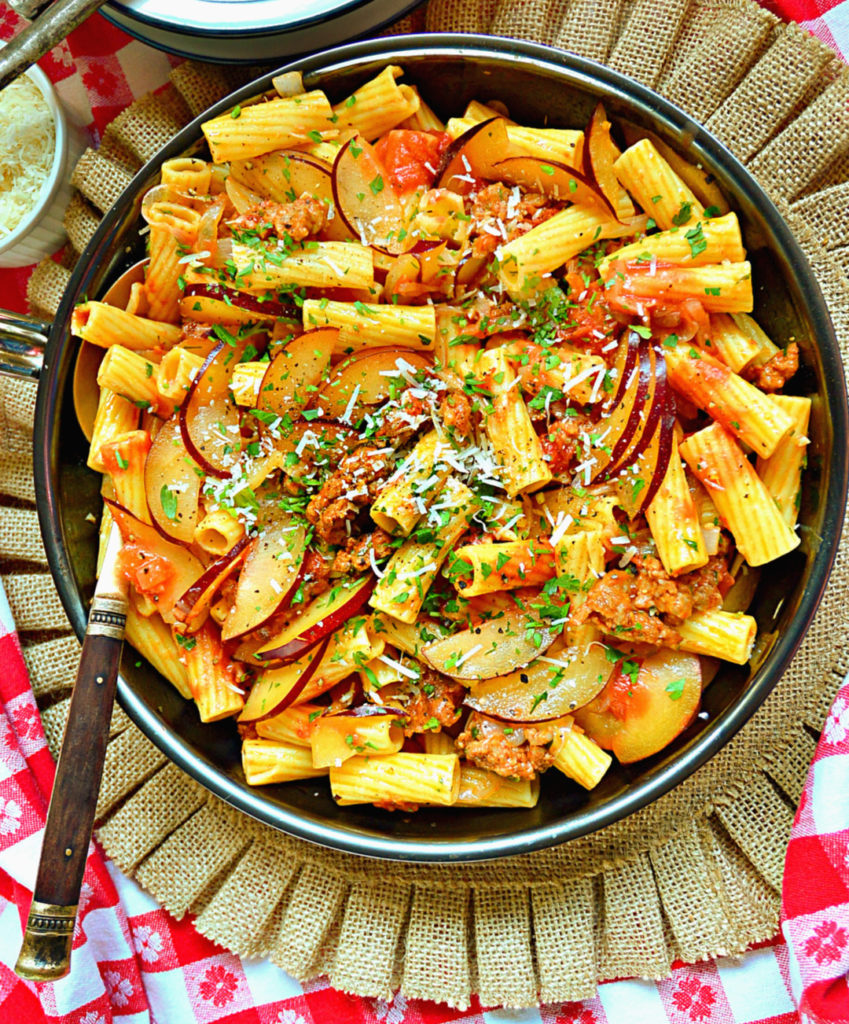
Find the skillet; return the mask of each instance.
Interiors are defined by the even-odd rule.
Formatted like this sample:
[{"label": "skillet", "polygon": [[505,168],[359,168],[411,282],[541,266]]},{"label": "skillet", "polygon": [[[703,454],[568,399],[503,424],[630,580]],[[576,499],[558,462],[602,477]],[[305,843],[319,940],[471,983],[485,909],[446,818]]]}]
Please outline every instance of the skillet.
[{"label": "skillet", "polygon": [[[803,542],[796,551],[765,569],[751,610],[765,639],[753,669],[725,664],[704,695],[702,716],[660,754],[636,764],[614,766],[597,789],[587,794],[548,773],[543,779],[539,805],[531,810],[423,810],[407,818],[368,807],[339,807],[311,781],[255,789],[246,785],[240,764],[238,736],[231,722],[201,725],[193,708],[130,649],[125,654],[119,685],[120,704],[147,736],[192,777],[237,808],[287,833],[340,850],[377,857],[422,862],[470,861],[524,853],[578,837],[620,819],[658,798],[693,772],[734,735],[775,686],[802,639],[822,595],[837,549],[848,481],[846,392],[837,342],[822,295],[811,270],[782,217],[738,161],[685,114],[645,88],[591,61],[530,43],[486,37],[447,34],[390,38],[357,43],[296,61],[284,70],[301,70],[307,88],[322,87],[335,102],[389,63],[399,64],[437,112],[448,117],[473,98],[504,100],[517,122],[569,126],[585,124],[600,98],[611,120],[649,130],[715,174],[740,218],[755,278],[755,315],[772,337],[799,341],[803,366],[788,391],[814,396],[809,465],[800,518]],[[143,193],[156,182],[160,163],[179,154],[203,151],[200,122],[272,86],[270,73],[231,95],[177,134],[137,175],[106,216],[75,269],[50,332],[38,396],[34,455],[39,515],[50,567],[74,629],[81,637],[93,584],[97,533],[87,514],[99,515],[99,478],[85,468],[86,445],[74,419],[71,387],[77,342],[68,334],[72,307],[84,297],[99,297],[123,270],[144,255],[139,213]]]}]

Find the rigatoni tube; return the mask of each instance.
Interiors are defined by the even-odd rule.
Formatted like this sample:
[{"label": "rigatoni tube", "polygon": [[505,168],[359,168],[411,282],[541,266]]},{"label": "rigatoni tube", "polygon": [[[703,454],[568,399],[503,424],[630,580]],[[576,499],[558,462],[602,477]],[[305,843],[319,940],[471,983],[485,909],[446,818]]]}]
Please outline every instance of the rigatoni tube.
[{"label": "rigatoni tube", "polygon": [[209,145],[213,161],[219,163],[254,157],[283,148],[304,143],[315,137],[335,137],[338,133],[332,122],[333,112],[326,95],[318,89],[298,96],[273,99],[233,110],[203,123],[202,129]]},{"label": "rigatoni tube", "polygon": [[310,742],[314,767],[337,766],[357,754],[372,756],[393,754],[400,751],[404,740],[403,727],[393,715],[384,713],[367,716],[352,716],[340,714],[319,716],[314,721],[310,736]]},{"label": "rigatoni tube", "polygon": [[698,511],[688,483],[681,458],[677,450],[673,450],[663,482],[648,507],[646,517],[662,563],[667,573],[673,576],[699,568],[707,564],[708,556]]},{"label": "rigatoni tube", "polygon": [[455,755],[437,755],[400,752],[383,756],[356,756],[330,769],[330,784],[334,799],[341,805],[379,802],[429,804],[449,806],[455,803],[459,794],[461,775],[459,757]]},{"label": "rigatoni tube", "polygon": [[796,523],[801,502],[801,483],[802,471],[806,462],[806,453],[809,442],[807,435],[811,409],[811,399],[799,396],[775,395],[770,399],[791,418],[793,424],[790,431],[780,442],[769,458],[758,458],[757,471],[767,489],[773,497],[787,525],[792,528]]},{"label": "rigatoni tube", "polygon": [[696,613],[676,628],[681,636],[680,649],[691,653],[714,657],[742,665],[748,661],[757,634],[757,623],[753,616],[716,609]]},{"label": "rigatoni tube", "polygon": [[771,340],[761,326],[749,315],[745,312],[733,312],[731,316],[737,328],[757,346],[757,353],[751,361],[753,366],[758,366],[767,362],[780,351],[779,347]]},{"label": "rigatoni tube", "polygon": [[461,766],[461,778],[459,794],[455,806],[480,807],[516,807],[531,808],[537,805],[539,794],[539,778],[529,779],[517,779],[507,778],[462,761]]},{"label": "rigatoni tube", "polygon": [[385,133],[416,113],[420,104],[418,93],[409,85],[396,83],[396,79],[403,73],[400,67],[389,64],[374,78],[367,81],[350,96],[333,107],[333,122],[338,129],[353,129],[371,143]]},{"label": "rigatoni tube", "polygon": [[232,259],[235,267],[234,282],[239,291],[262,292],[288,286],[323,288],[342,287],[356,289],[371,289],[374,285],[374,268],[372,250],[358,242],[305,242],[302,246],[272,248],[270,243],[256,246],[234,241],[232,245]]},{"label": "rigatoni tube", "polygon": [[674,389],[682,394],[762,456],[769,456],[792,428],[792,420],[772,398],[713,357],[682,344],[665,349],[664,353],[670,383]]},{"label": "rigatoni tube", "polygon": [[105,470],[112,479],[116,500],[135,517],[146,523],[151,523],[146,494],[144,473],[146,460],[151,444],[150,434],[143,430],[134,430],[117,437],[101,446],[100,454]]},{"label": "rigatoni tube", "polygon": [[237,714],[246,705],[242,689],[236,685],[237,671],[235,663],[227,656],[218,631],[207,621],[200,629],[184,642],[185,654],[189,685],[202,722],[213,722]]},{"label": "rigatoni tube", "polygon": [[485,408],[484,425],[498,463],[498,474],[504,482],[505,489],[511,498],[537,490],[551,481],[552,473],[544,457],[541,442],[533,426],[528,409],[516,385],[516,375],[505,352],[500,348],[484,352],[478,362],[477,374],[491,397],[489,406]]},{"label": "rigatoni tube", "polygon": [[662,229],[687,226],[703,217],[704,208],[691,190],[673,169],[650,140],[644,138],[624,151],[614,165],[615,172],[621,184]]},{"label": "rigatoni tube", "polygon": [[759,351],[759,346],[750,335],[740,329],[731,314],[715,313],[710,315],[710,326],[709,337],[705,343],[705,347],[715,354],[735,373],[739,373],[755,359]]},{"label": "rigatoni tube", "polygon": [[382,305],[357,302],[344,302],[322,299],[305,299],[302,309],[303,323],[305,330],[317,327],[332,326],[340,329],[337,355],[372,347],[397,346],[426,350],[433,349],[436,332],[436,315],[434,306],[406,306],[391,304]]},{"label": "rigatoni tube", "polygon": [[551,748],[555,755],[553,766],[587,790],[595,788],[608,770],[612,762],[612,757],[578,727],[573,724],[562,726]]},{"label": "rigatoni tube", "polygon": [[[98,370],[97,382],[100,387],[108,389],[126,398],[140,408],[149,409],[156,412],[162,408],[163,402],[158,389],[158,366],[135,351],[120,345],[114,345],[107,350]],[[171,411],[169,406],[166,415]]]},{"label": "rigatoni tube", "polygon": [[312,724],[325,709],[321,706],[307,703],[289,707],[268,719],[261,719],[255,723],[256,732],[260,738],[278,741],[310,748],[310,736]]},{"label": "rigatoni tube", "polygon": [[601,260],[598,267],[600,276],[606,280],[609,276],[608,269],[613,261],[636,261],[641,263],[664,262],[694,266],[721,263],[725,261],[735,263],[744,261],[746,257],[737,216],[732,212],[723,217],[700,221],[686,227],[675,227],[646,237],[622,247]]},{"label": "rigatoni tube", "polygon": [[104,472],[105,468],[100,452],[102,445],[136,428],[139,420],[139,409],[130,400],[103,386],[99,392],[98,406],[93,426],[87,466],[98,472]]},{"label": "rigatoni tube", "polygon": [[629,308],[639,309],[641,302],[652,300],[661,303],[673,303],[696,298],[707,312],[749,312],[753,307],[751,268],[749,261],[692,266],[667,264],[652,267],[651,263],[624,263],[615,260],[609,265],[607,283],[611,288],[610,301],[614,303],[619,291],[628,298]]},{"label": "rigatoni tube", "polygon": [[90,301],[76,306],[72,315],[71,328],[72,334],[100,347],[108,348],[119,344],[127,349],[140,350],[171,347],[181,339],[181,329],[176,325],[136,316],[121,309],[102,302]]},{"label": "rigatoni tube", "polygon": [[245,739],[242,745],[242,764],[247,783],[253,786],[287,782],[328,775],[327,768],[313,768],[311,751],[308,747],[265,739]]},{"label": "rigatoni tube", "polygon": [[[517,155],[532,156],[545,160],[553,160],[580,170],[584,143],[584,134],[582,130],[569,129],[535,128],[508,123],[506,127],[507,137]],[[473,109],[470,104],[463,118],[450,118],[445,130],[455,139],[479,122],[494,116],[500,116],[496,110],[486,113],[479,107]]]},{"label": "rigatoni tube", "polygon": [[197,525],[194,532],[193,542],[204,550],[215,556],[221,556],[232,550],[235,544],[244,536],[245,528],[242,522],[227,509],[222,508],[212,510],[206,513]]},{"label": "rigatoni tube", "polygon": [[164,404],[177,408],[182,404],[193,380],[203,364],[203,357],[180,346],[176,346],[164,355],[158,367],[157,387]]},{"label": "rigatoni tube", "polygon": [[411,452],[404,460],[388,483],[378,495],[371,508],[371,517],[377,525],[388,532],[409,535],[418,520],[427,512],[427,508],[435,499],[451,471],[450,465],[441,458],[440,451],[443,444],[436,431],[431,431],[420,439]]},{"label": "rigatoni tube", "polygon": [[503,542],[490,542],[466,545],[455,549],[455,557],[471,568],[471,578],[465,573],[454,576],[455,584],[464,597],[470,597],[527,586],[538,586],[557,575],[554,550],[547,540],[540,538]]},{"label": "rigatoni tube", "polygon": [[716,506],[722,522],[731,532],[740,553],[752,567],[761,565],[780,557],[798,546],[800,539],[786,524],[771,495],[731,434],[717,422],[688,437],[678,448],[692,471],[706,488]]},{"label": "rigatoni tube", "polygon": [[470,506],[473,495],[467,486],[449,477],[439,495],[438,508],[431,508],[423,524],[422,533],[427,535],[425,539],[409,538],[397,549],[384,569],[369,602],[372,607],[406,623],[415,622],[425,598],[450,549],[468,527],[473,510]]},{"label": "rigatoni tube", "polygon": [[633,233],[633,226],[625,225],[589,206],[572,205],[502,247],[499,254],[499,279],[513,297],[538,288],[543,278],[581,252],[595,241],[620,237]]},{"label": "rigatoni tube", "polygon": [[133,595],[130,599],[126,625],[126,637],[135,649],[165,678],[175,687],[182,697],[188,700],[192,699],[185,662],[185,654],[176,644],[170,628],[156,612],[149,616],[142,615],[139,609],[137,596]]},{"label": "rigatoni tube", "polygon": [[161,180],[163,185],[173,186],[177,191],[194,196],[204,196],[209,193],[211,181],[211,168],[208,162],[199,158],[187,157],[177,157],[164,162],[161,171]]},{"label": "rigatoni tube", "polygon": [[144,288],[147,300],[149,317],[154,320],[175,323],[179,322],[179,305],[182,292],[179,281],[181,270],[180,264],[181,252],[180,242],[168,228],[156,223],[150,223],[149,260]]}]

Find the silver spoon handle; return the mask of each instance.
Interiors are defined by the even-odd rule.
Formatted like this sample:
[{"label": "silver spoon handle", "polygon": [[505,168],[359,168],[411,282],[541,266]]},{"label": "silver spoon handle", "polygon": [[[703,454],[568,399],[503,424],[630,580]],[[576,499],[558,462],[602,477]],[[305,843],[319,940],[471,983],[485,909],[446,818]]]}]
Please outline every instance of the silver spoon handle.
[{"label": "silver spoon handle", "polygon": [[25,71],[41,57],[60,42],[74,29],[102,5],[106,0],[57,0],[0,51],[0,90]]},{"label": "silver spoon handle", "polygon": [[40,11],[44,10],[53,0],[7,0],[8,5],[20,16],[30,21],[34,20]]}]

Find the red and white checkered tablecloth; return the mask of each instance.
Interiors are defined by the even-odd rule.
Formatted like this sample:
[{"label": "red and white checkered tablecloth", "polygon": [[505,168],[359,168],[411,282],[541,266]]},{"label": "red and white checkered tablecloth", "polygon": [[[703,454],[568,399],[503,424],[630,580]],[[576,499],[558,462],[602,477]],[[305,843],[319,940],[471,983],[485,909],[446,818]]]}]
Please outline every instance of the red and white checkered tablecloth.
[{"label": "red and white checkered tablecloth", "polygon": [[[36,985],[19,980],[13,973],[31,896],[54,767],[45,740],[8,606],[0,593],[0,1024],[208,1024],[634,1024],[787,1024],[800,1019],[811,1024],[849,1024],[849,681],[840,691],[828,719],[799,808],[786,860],[781,936],[738,960],[724,959],[692,966],[676,964],[670,978],[660,982],[624,980],[602,984],[593,1000],[518,1011],[482,1007],[475,1001],[465,1012],[398,996],[391,1004],[344,994],[319,981],[303,987],[268,960],[240,959],[198,935],[189,916],[178,922],[123,874],[93,844],[84,878],[71,975],[54,984]],[[162,85],[177,60],[130,38],[95,15],[41,62],[71,117],[88,130],[95,144],[106,125],[135,98]],[[849,60],[849,0],[760,0],[779,15],[797,21]],[[25,311],[25,288],[32,268],[0,271],[0,294],[5,307]],[[0,38],[10,38],[22,22],[0,1]]]},{"label": "red and white checkered tablecloth", "polygon": [[[486,1009],[476,1002],[463,1013],[442,1005],[397,997],[392,1004],[347,995],[318,982],[303,987],[269,961],[241,959],[199,936],[189,917],[177,921],[93,848],[84,877],[70,976],[54,984],[35,985],[21,981],[11,972],[20,947],[34,881],[53,768],[6,601],[0,593],[0,834],[0,1020],[5,1024],[45,1021],[55,1024],[380,1024],[656,1024],[789,1024],[796,1019],[791,989],[794,971],[805,979],[811,966],[827,975],[836,949],[849,965],[846,932],[838,929],[849,922],[849,864],[843,864],[842,921],[836,908],[801,921],[793,942],[811,955],[797,963],[788,947],[779,941],[748,953],[741,961],[725,959],[693,966],[679,966],[661,983],[627,980],[600,985],[595,999],[520,1011]],[[844,827],[849,831],[849,800],[847,796]]]}]

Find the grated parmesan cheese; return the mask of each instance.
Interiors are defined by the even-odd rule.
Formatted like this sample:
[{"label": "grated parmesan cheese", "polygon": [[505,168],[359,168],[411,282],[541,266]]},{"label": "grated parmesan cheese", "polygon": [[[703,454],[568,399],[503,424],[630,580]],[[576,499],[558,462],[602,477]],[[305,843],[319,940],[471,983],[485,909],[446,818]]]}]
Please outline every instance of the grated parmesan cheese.
[{"label": "grated parmesan cheese", "polygon": [[53,165],[55,142],[55,125],[47,102],[36,84],[24,74],[0,92],[0,239],[9,236],[35,207]]}]

